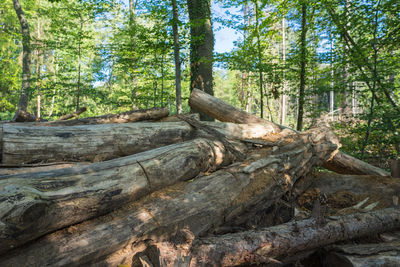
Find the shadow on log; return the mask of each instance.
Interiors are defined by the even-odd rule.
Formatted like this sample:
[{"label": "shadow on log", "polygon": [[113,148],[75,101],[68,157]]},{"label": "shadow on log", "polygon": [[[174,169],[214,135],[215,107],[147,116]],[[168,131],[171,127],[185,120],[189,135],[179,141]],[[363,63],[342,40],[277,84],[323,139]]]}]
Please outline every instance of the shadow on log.
[{"label": "shadow on log", "polygon": [[257,149],[250,153],[244,162],[236,163],[208,175],[201,176],[192,181],[182,182],[158,191],[111,213],[47,235],[32,243],[4,254],[0,259],[0,266],[81,266],[88,263],[98,266],[105,264],[121,264],[137,252],[139,247],[150,240],[155,243],[167,240],[179,229],[187,229],[196,237],[221,224],[236,217],[242,213],[249,207],[261,202],[267,207],[272,204],[290,189],[298,178],[305,175],[331,157],[338,147],[337,138],[326,129],[317,129],[307,133],[288,136],[275,148],[271,147]]}]

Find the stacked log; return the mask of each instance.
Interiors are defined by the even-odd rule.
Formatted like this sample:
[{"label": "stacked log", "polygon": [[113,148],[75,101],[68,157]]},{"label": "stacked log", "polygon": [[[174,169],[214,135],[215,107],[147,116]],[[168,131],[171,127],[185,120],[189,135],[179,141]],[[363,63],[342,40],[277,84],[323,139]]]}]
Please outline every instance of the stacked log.
[{"label": "stacked log", "polygon": [[[52,123],[0,123],[0,139],[3,170],[0,170],[0,266],[115,266],[119,264],[155,266],[227,266],[258,263],[288,263],[308,255],[318,248],[341,241],[390,230],[400,227],[400,212],[387,203],[380,205],[381,211],[363,210],[364,215],[348,214],[333,219],[324,216],[319,201],[314,204],[311,218],[294,221],[293,215],[289,215],[290,222],[265,229],[252,229],[258,225],[248,223],[259,215],[276,216],[282,204],[292,211],[299,196],[306,190],[319,190],[320,194],[329,194],[318,183],[322,179],[311,175],[314,169],[334,160],[340,152],[338,139],[328,128],[320,127],[301,133],[261,119],[234,108],[217,99],[194,90],[189,101],[195,108],[223,122],[201,122],[190,116],[177,116],[157,122],[159,115],[145,117],[154,121],[132,123],[125,117],[141,112],[101,117],[88,122],[83,119]],[[361,163],[364,172],[385,176],[387,172]],[[397,194],[393,187],[382,189]]]}]

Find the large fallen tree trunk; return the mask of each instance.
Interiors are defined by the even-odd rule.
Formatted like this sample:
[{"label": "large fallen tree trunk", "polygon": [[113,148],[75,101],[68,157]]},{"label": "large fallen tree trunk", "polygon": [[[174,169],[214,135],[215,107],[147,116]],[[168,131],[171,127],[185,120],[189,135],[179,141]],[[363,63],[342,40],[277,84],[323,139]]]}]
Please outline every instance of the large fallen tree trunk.
[{"label": "large fallen tree trunk", "polygon": [[283,140],[279,141],[276,146],[258,149],[251,153],[244,162],[234,164],[228,167],[204,176],[199,177],[193,181],[179,183],[149,195],[138,201],[108,215],[91,220],[45,236],[34,242],[15,250],[9,252],[0,258],[0,266],[79,266],[101,260],[105,262],[114,257],[106,258],[108,254],[118,251],[118,257],[126,259],[135,252],[135,245],[139,245],[149,239],[155,242],[166,240],[179,229],[187,229],[195,236],[207,232],[210,228],[220,225],[244,212],[247,208],[261,202],[267,207],[273,203],[289,190],[299,177],[307,174],[314,167],[327,160],[337,148],[337,138],[324,128],[308,133],[288,136]]},{"label": "large fallen tree trunk", "polygon": [[[377,233],[380,233],[400,228],[400,209],[386,209],[372,212],[348,215],[341,217],[337,217],[323,225],[319,225],[314,218],[299,221],[295,221],[281,225],[270,227],[264,230],[249,231],[202,239],[194,243],[192,249],[192,253],[188,255],[191,259],[186,266],[234,266],[243,264],[276,263],[281,257],[285,257],[305,251],[310,250],[340,241],[348,240]],[[179,253],[169,253],[167,250],[166,255],[161,255],[164,261],[168,262],[167,266],[173,266],[175,261],[179,260],[180,257]]]},{"label": "large fallen tree trunk", "polygon": [[[0,253],[36,238],[46,233],[101,215],[159,189],[176,183],[180,181],[192,179],[200,173],[214,170],[232,162],[233,158],[220,142],[203,139],[197,139],[192,141],[168,146],[127,157],[80,167],[63,169],[32,173],[4,176],[0,178]],[[234,148],[244,150],[245,146],[238,144]]]},{"label": "large fallen tree trunk", "polygon": [[[195,109],[223,122],[244,123],[255,122],[267,125],[273,129],[273,131],[278,132],[286,127],[278,125],[243,111],[232,106],[219,99],[208,94],[200,90],[193,89],[189,101],[190,106]],[[373,166],[367,163],[363,162],[341,152],[339,152],[323,166],[328,169],[336,172],[338,171],[345,174],[364,174],[386,176],[390,176],[390,173]]]},{"label": "large fallen tree trunk", "polygon": [[[23,124],[6,124],[0,125],[0,137],[2,136],[3,147],[2,154],[2,163],[7,165],[14,164],[22,164],[44,162],[79,161],[100,161],[133,154],[174,143],[182,142],[193,138],[196,131],[188,124],[184,122],[173,122],[157,123],[139,122],[137,123],[113,124],[77,126],[58,126],[52,127],[34,126]],[[229,138],[243,139],[252,138],[259,138],[270,133],[270,129],[261,125],[240,125],[229,123],[208,123],[207,125],[214,128]]]}]

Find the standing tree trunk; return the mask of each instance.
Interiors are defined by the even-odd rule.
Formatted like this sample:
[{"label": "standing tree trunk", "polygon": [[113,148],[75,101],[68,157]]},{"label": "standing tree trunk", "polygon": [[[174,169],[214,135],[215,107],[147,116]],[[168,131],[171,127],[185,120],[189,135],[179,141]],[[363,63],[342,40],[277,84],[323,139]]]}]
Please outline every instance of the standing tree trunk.
[{"label": "standing tree trunk", "polygon": [[307,27],[306,23],[307,9],[307,4],[303,1],[301,5],[301,14],[302,12],[301,21],[301,25],[300,48],[300,79],[299,96],[298,107],[297,130],[301,132],[303,125],[304,106],[305,98],[305,90],[306,76],[305,78],[306,72],[306,51],[307,47],[306,40]]},{"label": "standing tree trunk", "polygon": [[27,112],[29,90],[30,88],[30,67],[31,59],[30,38],[30,34],[29,25],[24,12],[22,8],[19,0],[13,0],[13,5],[21,26],[22,37],[23,51],[23,61],[22,80],[22,84],[19,102],[18,107],[18,111],[22,111]]},{"label": "standing tree trunk", "polygon": [[[212,72],[214,40],[211,22],[211,0],[187,0],[190,24],[190,30],[191,37],[190,46],[190,53],[191,81],[190,88],[191,92],[195,88],[199,89],[213,96],[213,76]],[[200,113],[200,118],[203,120],[213,120],[212,118]]]},{"label": "standing tree trunk", "polygon": [[175,68],[175,72],[176,100],[176,104],[177,114],[181,114],[182,112],[181,86],[181,71],[180,54],[179,33],[178,29],[179,17],[178,13],[177,0],[172,0],[173,16],[173,27],[174,49]]},{"label": "standing tree trunk", "polygon": [[83,22],[81,14],[79,14],[80,16],[80,30],[79,34],[78,53],[78,73],[77,90],[76,107],[76,111],[80,110],[79,109],[80,103],[80,98],[81,90],[80,86],[81,82],[81,44],[82,38]]},{"label": "standing tree trunk", "polygon": [[284,67],[283,70],[283,88],[281,98],[281,125],[285,125],[286,121],[286,116],[287,110],[286,112],[287,106],[286,108],[287,102],[287,97],[286,92],[287,88],[286,73],[285,69],[286,67],[286,33],[285,22],[285,18],[283,18],[282,21],[282,58]]},{"label": "standing tree trunk", "polygon": [[262,118],[264,117],[264,113],[263,111],[264,107],[264,103],[263,99],[264,95],[263,84],[263,75],[262,66],[263,60],[262,53],[260,36],[259,25],[260,16],[259,11],[258,0],[255,0],[254,2],[256,18],[256,28],[257,48],[258,63],[259,79],[259,83],[260,103],[260,117]]}]

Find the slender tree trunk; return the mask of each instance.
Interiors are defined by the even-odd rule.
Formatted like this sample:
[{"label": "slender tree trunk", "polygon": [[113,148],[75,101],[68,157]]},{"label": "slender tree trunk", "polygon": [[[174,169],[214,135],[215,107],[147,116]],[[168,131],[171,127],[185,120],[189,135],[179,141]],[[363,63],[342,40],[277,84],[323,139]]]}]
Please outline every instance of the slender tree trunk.
[{"label": "slender tree trunk", "polygon": [[13,0],[13,3],[16,14],[20,23],[22,35],[23,52],[22,55],[23,59],[22,80],[22,85],[21,89],[19,102],[18,106],[18,110],[26,112],[28,104],[29,98],[28,98],[30,87],[30,71],[31,57],[30,38],[30,34],[29,25],[24,12],[22,8],[19,0]]},{"label": "slender tree trunk", "polygon": [[80,102],[80,98],[81,90],[80,86],[81,82],[81,45],[82,37],[83,23],[82,18],[81,16],[80,24],[80,28],[78,48],[78,75],[77,90],[76,109],[77,112],[79,110]]},{"label": "slender tree trunk", "polygon": [[373,77],[372,94],[370,106],[370,112],[368,118],[367,126],[367,130],[365,136],[365,137],[361,151],[361,159],[364,159],[365,151],[366,146],[368,145],[369,137],[371,129],[371,124],[373,119],[374,109],[374,101],[376,96],[375,92],[376,88],[377,74],[378,50],[376,46],[377,42],[378,20],[378,10],[380,2],[380,0],[379,0],[376,9],[374,25],[373,43],[372,47],[374,52],[374,56],[373,58],[374,62],[373,69]]},{"label": "slender tree trunk", "polygon": [[283,18],[282,21],[282,58],[284,67],[283,70],[283,88],[281,98],[281,125],[285,125],[286,119],[286,115],[287,111],[286,110],[287,100],[286,89],[287,91],[286,71],[286,35],[285,18]]},{"label": "slender tree trunk", "polygon": [[[42,57],[41,52],[38,47],[37,52],[37,113],[36,117],[39,118],[41,117],[41,75],[41,71],[43,60],[43,55]],[[40,18],[38,18],[38,22],[37,37],[40,42],[41,36],[41,29]]]},{"label": "slender tree trunk", "polygon": [[177,4],[177,0],[172,0],[173,16],[173,30],[174,48],[175,70],[175,76],[176,98],[176,106],[177,114],[181,114],[182,112],[181,86],[181,69],[180,54],[179,33],[178,29],[179,19],[178,9]]},{"label": "slender tree trunk", "polygon": [[306,68],[306,52],[307,47],[306,40],[307,27],[306,22],[307,10],[307,6],[305,2],[302,2],[301,7],[301,25],[300,48],[300,81],[299,94],[298,107],[297,130],[301,131],[303,127],[304,104],[305,100]]},{"label": "slender tree trunk", "polygon": [[[202,90],[211,95],[213,95],[213,75],[212,71],[213,63],[213,58],[214,38],[212,30],[211,17],[211,0],[187,0],[189,14],[191,38],[190,45],[190,56],[191,78],[190,90],[192,91],[195,88]],[[203,120],[213,120],[213,119],[201,113],[199,117]]]},{"label": "slender tree trunk", "polygon": [[161,96],[160,94],[161,102],[161,107],[165,106],[163,105],[164,91],[164,52],[166,51],[163,51],[161,57]]},{"label": "slender tree trunk", "polygon": [[56,92],[57,81],[58,69],[58,62],[56,53],[54,53],[53,58],[53,63],[54,73],[54,85],[52,97],[51,102],[50,109],[48,117],[50,118],[52,116],[54,109],[55,98]]},{"label": "slender tree trunk", "polygon": [[334,97],[334,77],[333,58],[333,40],[332,27],[330,27],[330,58],[331,78],[330,76],[331,80],[330,85],[331,87],[329,99],[329,110],[331,115],[331,119],[333,122],[334,110],[334,102],[335,104]]},{"label": "slender tree trunk", "polygon": [[264,101],[263,78],[262,65],[263,61],[260,36],[259,24],[260,16],[259,11],[258,0],[255,0],[254,3],[255,7],[256,21],[256,29],[257,47],[258,63],[259,79],[260,109],[260,117],[263,118],[264,116],[264,111],[263,113],[264,107]]}]

